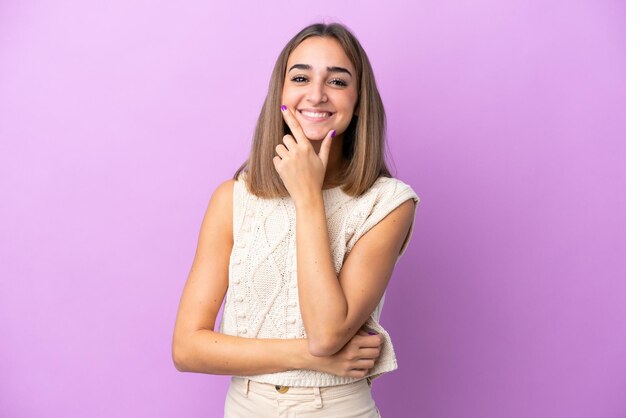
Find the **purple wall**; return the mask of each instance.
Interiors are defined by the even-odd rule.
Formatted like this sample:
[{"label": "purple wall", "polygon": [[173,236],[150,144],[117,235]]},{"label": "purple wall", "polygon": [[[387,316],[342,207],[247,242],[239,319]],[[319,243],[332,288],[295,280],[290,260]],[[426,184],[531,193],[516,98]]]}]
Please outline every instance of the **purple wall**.
[{"label": "purple wall", "polygon": [[176,372],[171,360],[170,343],[179,297],[192,260],[201,219],[211,193],[245,158],[273,63],[284,43],[303,26],[321,19],[343,22],[353,29],[371,58],[388,114],[390,146],[399,178],[411,184],[421,197],[412,244],[391,281],[382,320],[396,344],[401,369],[375,381],[374,392],[384,416],[439,418],[617,418],[626,416],[626,116],[626,5],[615,0],[548,1],[394,2],[221,2],[83,1],[1,1],[0,12],[0,417],[220,417],[228,378]]}]

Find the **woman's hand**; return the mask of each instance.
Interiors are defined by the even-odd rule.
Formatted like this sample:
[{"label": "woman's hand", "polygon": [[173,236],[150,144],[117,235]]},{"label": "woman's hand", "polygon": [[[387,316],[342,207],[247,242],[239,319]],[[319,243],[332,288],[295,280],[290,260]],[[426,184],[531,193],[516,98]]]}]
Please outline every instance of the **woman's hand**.
[{"label": "woman's hand", "polygon": [[321,371],[343,377],[364,378],[373,367],[380,354],[381,348],[383,341],[383,337],[379,335],[370,335],[364,331],[359,331],[340,351],[333,355],[328,357],[313,357],[314,366],[312,369]]},{"label": "woman's hand", "polygon": [[283,116],[293,135],[285,135],[282,143],[276,147],[277,156],[274,157],[273,162],[276,169],[294,202],[301,202],[320,192],[322,188],[330,150],[331,140],[336,130],[330,130],[321,143],[319,154],[316,153],[310,141],[305,135],[303,130],[290,109],[281,106]]}]

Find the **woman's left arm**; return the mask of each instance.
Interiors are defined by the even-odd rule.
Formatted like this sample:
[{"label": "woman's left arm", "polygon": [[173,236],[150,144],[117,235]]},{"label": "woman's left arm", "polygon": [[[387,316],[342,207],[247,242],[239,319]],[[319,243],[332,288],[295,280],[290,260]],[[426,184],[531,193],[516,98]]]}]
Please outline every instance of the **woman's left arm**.
[{"label": "woman's left arm", "polygon": [[412,198],[403,203],[361,237],[354,246],[344,263],[338,277],[335,272],[330,246],[323,199],[320,191],[319,198],[311,200],[306,204],[296,206],[296,232],[299,299],[302,315],[311,354],[318,356],[325,356],[334,354],[350,339],[367,320],[381,299],[388,283],[403,243],[406,238],[414,218],[415,204]]},{"label": "woman's left arm", "polygon": [[411,198],[400,205],[357,240],[344,263],[338,277],[335,271],[330,246],[323,196],[321,190],[326,170],[332,137],[331,130],[322,142],[318,155],[289,109],[283,109],[283,115],[293,134],[284,136],[283,143],[276,147],[277,154],[274,158],[274,165],[293,200],[296,210],[296,235],[299,300],[302,317],[307,336],[310,353],[316,356],[329,356],[339,351],[366,321],[381,300],[403,244],[410,230],[414,218],[415,204]]}]

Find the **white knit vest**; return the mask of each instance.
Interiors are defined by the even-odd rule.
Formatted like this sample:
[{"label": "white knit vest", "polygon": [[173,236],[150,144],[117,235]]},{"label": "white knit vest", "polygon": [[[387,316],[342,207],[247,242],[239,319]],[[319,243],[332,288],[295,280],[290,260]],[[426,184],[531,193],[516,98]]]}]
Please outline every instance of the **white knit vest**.
[{"label": "white knit vest", "polygon": [[[233,232],[234,242],[229,265],[229,285],[219,330],[225,334],[250,338],[270,338],[275,339],[306,338],[298,300],[296,249],[296,212],[291,197],[267,199],[257,197],[249,192],[242,177],[234,183],[233,198]],[[413,199],[417,204],[420,200],[410,186],[395,178],[379,177],[365,193],[357,197],[348,196],[339,187],[322,190],[330,243],[335,270],[338,275],[344,261],[359,238],[406,200]],[[311,370],[293,370],[284,372],[250,376],[243,376],[255,381],[287,386],[329,386],[350,383],[359,379],[338,376]],[[372,379],[397,368],[397,360],[389,335],[378,322],[384,300],[384,296],[368,320],[366,326],[384,336],[381,354],[369,375]],[[412,226],[399,254],[405,251],[413,230]]]}]

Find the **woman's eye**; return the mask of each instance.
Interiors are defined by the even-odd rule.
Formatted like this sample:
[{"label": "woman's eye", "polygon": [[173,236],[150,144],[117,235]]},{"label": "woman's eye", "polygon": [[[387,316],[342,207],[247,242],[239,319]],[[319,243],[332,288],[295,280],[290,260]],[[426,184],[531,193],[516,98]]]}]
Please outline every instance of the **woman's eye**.
[{"label": "woman's eye", "polygon": [[330,81],[332,82],[330,83],[334,83],[339,86],[343,86],[343,87],[347,86],[347,83],[344,81],[340,79],[334,79]]},{"label": "woman's eye", "polygon": [[297,77],[293,77],[291,80],[297,83],[299,83],[307,80],[306,79],[306,78],[302,76],[295,76]]}]

